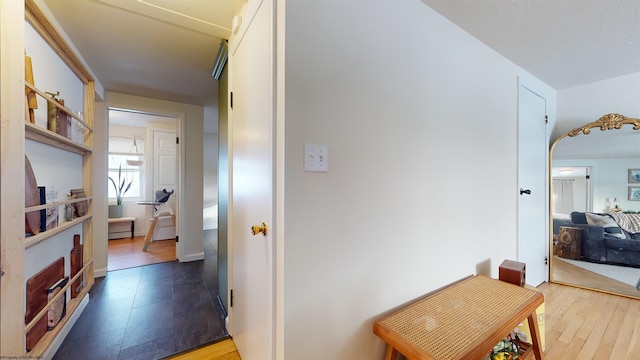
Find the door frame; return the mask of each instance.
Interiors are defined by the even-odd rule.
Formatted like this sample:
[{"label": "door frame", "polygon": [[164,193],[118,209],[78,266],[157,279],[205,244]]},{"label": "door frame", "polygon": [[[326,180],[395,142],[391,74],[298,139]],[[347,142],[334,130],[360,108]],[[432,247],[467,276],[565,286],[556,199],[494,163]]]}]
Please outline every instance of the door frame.
[{"label": "door frame", "polygon": [[[154,174],[151,174],[152,163],[155,159],[155,132],[174,132],[176,137],[179,137],[177,130],[177,119],[173,128],[152,125],[146,127],[145,154],[150,154],[146,158],[148,159],[146,163],[146,175],[145,187],[146,199],[153,200],[155,196],[154,183]],[[176,200],[175,203],[177,204],[181,201],[182,193],[178,192],[179,184],[179,179],[176,179],[176,192],[174,195]],[[177,205],[175,211],[176,223],[176,235],[178,235],[178,222],[181,217],[179,208]],[[146,210],[147,218],[150,219],[154,217],[154,210],[148,206]],[[181,253],[179,246],[176,246],[176,258],[181,259],[177,254]],[[180,172],[180,167],[179,160],[176,165],[178,175]],[[176,160],[179,159],[178,148],[176,148]]]},{"label": "door frame", "polygon": [[[124,105],[106,101],[106,137],[105,139],[108,146],[109,132],[109,118],[108,116],[109,110],[120,110],[167,117],[176,119],[175,131],[178,138],[182,138],[182,134],[186,133],[184,126],[185,113],[181,112],[174,112],[164,109],[152,108],[128,104]],[[176,149],[177,167],[178,167],[176,191],[181,195],[177,197],[176,208],[176,214],[184,214],[183,210],[185,206],[184,201],[184,160],[184,152],[185,141],[180,141]],[[104,264],[106,264],[103,277],[108,270],[108,242],[106,241],[100,246],[98,241],[94,241],[94,246],[101,247],[104,252]],[[184,262],[184,242],[176,242],[176,257],[178,261]],[[179,238],[183,238],[182,216],[176,216],[176,233]],[[145,194],[150,194],[148,175],[145,179]],[[108,228],[107,219],[105,218],[98,221],[104,221],[104,228],[106,233]],[[105,232],[104,239],[109,238]],[[108,169],[104,168],[105,174]],[[147,140],[144,145],[147,146]],[[105,191],[104,197],[107,196]]]}]

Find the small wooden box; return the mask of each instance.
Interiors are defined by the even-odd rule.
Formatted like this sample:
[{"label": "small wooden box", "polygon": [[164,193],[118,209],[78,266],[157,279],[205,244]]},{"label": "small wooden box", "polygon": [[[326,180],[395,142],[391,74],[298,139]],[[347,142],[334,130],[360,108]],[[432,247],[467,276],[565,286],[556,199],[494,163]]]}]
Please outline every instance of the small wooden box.
[{"label": "small wooden box", "polygon": [[580,260],[581,258],[581,248],[582,228],[562,226],[559,229],[557,239],[557,243],[554,247],[554,252],[557,256],[569,259]]},{"label": "small wooden box", "polygon": [[499,280],[503,281],[520,286],[524,286],[526,281],[526,265],[527,264],[510,260],[504,260],[499,269]]}]

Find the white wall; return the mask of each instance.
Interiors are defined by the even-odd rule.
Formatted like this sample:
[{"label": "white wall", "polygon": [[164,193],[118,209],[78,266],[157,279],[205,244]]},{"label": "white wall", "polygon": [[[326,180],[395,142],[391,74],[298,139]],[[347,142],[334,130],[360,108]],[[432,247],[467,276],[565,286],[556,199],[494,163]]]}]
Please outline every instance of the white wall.
[{"label": "white wall", "polygon": [[[640,211],[640,201],[628,201],[628,186],[638,187],[640,184],[633,184],[628,182],[628,169],[635,168],[640,168],[640,158],[619,158],[617,159],[584,159],[554,160],[554,166],[566,167],[577,166],[590,166],[592,170],[591,177],[593,193],[593,211],[598,212],[604,211],[605,205],[604,206],[605,198],[609,198],[612,203],[615,196],[619,198],[621,208],[625,211]],[[579,191],[574,188],[574,192]]]},{"label": "white wall", "polygon": [[640,92],[640,72],[631,74],[558,91],[557,98],[558,104],[557,108],[558,122],[551,139],[555,139],[573,128],[595,121],[603,115],[610,113],[618,113],[630,117],[640,118],[640,102],[638,96]]},{"label": "white wall", "polygon": [[[529,75],[418,1],[363,2],[359,1],[321,2],[286,2],[286,90],[285,139],[284,354],[286,359],[382,359],[385,345],[372,333],[372,323],[385,312],[423,294],[475,272],[478,267],[491,269],[486,275],[497,277],[498,267],[504,259],[516,259],[517,181],[517,76]],[[329,150],[329,173],[303,172],[304,143],[326,144]],[[555,98],[554,91],[545,86],[547,98]]]}]

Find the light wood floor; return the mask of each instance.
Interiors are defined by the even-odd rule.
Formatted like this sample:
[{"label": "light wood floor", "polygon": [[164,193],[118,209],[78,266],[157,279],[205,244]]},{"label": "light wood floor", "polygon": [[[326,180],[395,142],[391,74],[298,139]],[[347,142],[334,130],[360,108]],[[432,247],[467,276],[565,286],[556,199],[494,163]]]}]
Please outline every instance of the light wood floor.
[{"label": "light wood floor", "polygon": [[[607,292],[617,293],[640,298],[640,291],[633,286],[629,285],[584,269],[567,262],[558,257],[554,257],[552,266],[553,270],[552,277],[553,281],[561,283],[572,284],[583,287],[600,289]],[[640,353],[638,357],[640,358]]]},{"label": "light wood floor", "polygon": [[230,339],[227,339],[220,342],[207,346],[203,347],[187,353],[170,358],[173,360],[195,360],[199,359],[216,360],[242,360],[235,346],[234,342]]},{"label": "light wood floor", "polygon": [[175,245],[175,240],[163,240],[152,242],[148,247],[147,251],[142,251],[144,240],[144,236],[138,236],[133,238],[115,239],[108,241],[108,271],[117,270],[146,265],[176,260]]},{"label": "light wood floor", "polygon": [[587,290],[564,285],[545,283],[538,288],[545,294],[545,307],[546,359],[550,360],[559,359],[640,359],[640,301],[625,297]]},{"label": "light wood floor", "polygon": [[[545,283],[538,288],[545,294],[545,337],[546,341],[545,360],[589,360],[623,359],[632,360],[640,359],[640,301],[624,297],[557,284]],[[217,360],[242,360],[232,340],[230,339],[172,358],[182,360],[208,359]]]}]

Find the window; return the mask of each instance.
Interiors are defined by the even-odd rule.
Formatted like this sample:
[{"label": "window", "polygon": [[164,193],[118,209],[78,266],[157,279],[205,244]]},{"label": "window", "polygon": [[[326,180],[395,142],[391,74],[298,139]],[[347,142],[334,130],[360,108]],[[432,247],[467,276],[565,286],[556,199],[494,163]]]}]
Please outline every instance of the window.
[{"label": "window", "polygon": [[[119,187],[118,178],[119,169],[121,166],[121,171],[120,180],[124,179],[126,184],[132,181],[131,186],[124,196],[125,200],[138,199],[142,198],[143,190],[143,174],[144,166],[132,166],[127,164],[127,159],[131,159],[129,147],[130,148],[133,142],[133,138],[110,137],[109,142],[108,171],[108,176],[112,178]],[[113,185],[109,179],[108,184],[108,199],[115,202],[116,193]],[[144,150],[143,140],[137,139],[137,145],[141,152]],[[142,155],[139,160],[143,160]]]}]

